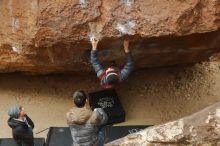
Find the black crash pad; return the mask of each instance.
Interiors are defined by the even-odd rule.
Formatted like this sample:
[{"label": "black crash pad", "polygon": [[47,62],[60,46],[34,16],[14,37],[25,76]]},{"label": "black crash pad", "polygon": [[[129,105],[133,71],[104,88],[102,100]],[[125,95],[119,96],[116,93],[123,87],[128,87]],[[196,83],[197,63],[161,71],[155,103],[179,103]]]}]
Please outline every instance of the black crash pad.
[{"label": "black crash pad", "polygon": [[[48,146],[72,146],[72,140],[71,133],[69,127],[51,127],[49,130],[48,136],[46,141],[47,145]],[[117,139],[125,136],[131,133],[134,133],[139,131],[150,126],[146,125],[133,125],[131,126],[107,126],[104,128],[105,130],[106,135],[105,142],[106,143],[110,142]]]},{"label": "black crash pad", "polygon": [[[1,138],[0,141],[0,146],[16,146],[15,142],[14,141],[12,138]],[[45,146],[45,139],[43,138],[35,138],[34,141],[34,146]]]},{"label": "black crash pad", "polygon": [[135,133],[140,131],[152,125],[134,125],[132,126],[106,126],[105,129],[106,134],[105,143],[108,143],[115,140],[123,137],[129,134]]},{"label": "black crash pad", "polygon": [[115,90],[111,89],[112,90],[103,90],[90,93],[89,94],[89,100],[90,106],[92,110],[95,108],[103,108],[106,113],[107,113],[108,117],[108,121],[107,125],[113,124],[116,123],[124,122],[125,118],[125,112],[122,106],[117,94]]},{"label": "black crash pad", "polygon": [[72,146],[73,141],[72,140],[71,133],[69,127],[50,127],[49,130],[46,141],[47,146]]}]

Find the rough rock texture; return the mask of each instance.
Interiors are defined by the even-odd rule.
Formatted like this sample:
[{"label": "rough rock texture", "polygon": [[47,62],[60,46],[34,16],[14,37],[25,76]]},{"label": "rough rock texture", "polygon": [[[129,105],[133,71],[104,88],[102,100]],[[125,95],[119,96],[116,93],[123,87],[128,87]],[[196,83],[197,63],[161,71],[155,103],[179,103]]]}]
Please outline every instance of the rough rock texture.
[{"label": "rough rock texture", "polygon": [[[90,48],[89,37],[94,36],[102,39],[100,46],[102,56],[102,60],[108,61],[113,59],[118,60],[119,64],[122,64],[123,53],[120,51],[123,34],[129,34],[131,39],[131,48],[133,49],[136,60],[137,67],[146,67],[168,65],[197,62],[207,59],[213,53],[219,51],[220,45],[220,0],[153,0],[149,1],[143,0],[18,0],[0,0],[0,17],[1,21],[0,30],[0,69],[5,72],[16,71],[25,71],[41,73],[87,70],[91,70],[87,60],[87,53],[86,49]],[[113,54],[113,58],[108,57]]]},{"label": "rough rock texture", "polygon": [[220,102],[217,102],[217,103],[213,105],[208,107],[203,110],[192,115],[178,120],[161,125],[151,127],[137,133],[133,134],[131,134],[125,137],[105,145],[108,146],[142,146],[165,145],[208,145],[206,144],[212,145],[210,144],[216,145],[220,144]]}]

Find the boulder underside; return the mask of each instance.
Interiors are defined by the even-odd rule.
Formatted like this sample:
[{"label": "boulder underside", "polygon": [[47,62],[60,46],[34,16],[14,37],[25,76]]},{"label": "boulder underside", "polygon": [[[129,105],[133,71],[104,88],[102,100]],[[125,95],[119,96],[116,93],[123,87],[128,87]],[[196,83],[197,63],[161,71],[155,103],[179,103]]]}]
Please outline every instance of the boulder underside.
[{"label": "boulder underside", "polygon": [[129,35],[130,39],[130,47],[135,58],[136,68],[146,67],[165,66],[179,64],[194,63],[206,60],[212,55],[220,50],[220,0],[157,0],[151,1],[137,0],[60,0],[2,0],[0,3],[0,18],[2,23],[0,26],[0,72],[11,72],[18,71],[36,73],[51,73],[71,71],[91,71],[92,69],[89,63],[89,50],[91,47],[89,40],[90,37],[95,37],[101,39],[98,47],[100,50],[100,60],[106,65],[110,61],[115,60],[119,65],[123,65],[124,57],[123,48],[122,44],[124,35]]}]

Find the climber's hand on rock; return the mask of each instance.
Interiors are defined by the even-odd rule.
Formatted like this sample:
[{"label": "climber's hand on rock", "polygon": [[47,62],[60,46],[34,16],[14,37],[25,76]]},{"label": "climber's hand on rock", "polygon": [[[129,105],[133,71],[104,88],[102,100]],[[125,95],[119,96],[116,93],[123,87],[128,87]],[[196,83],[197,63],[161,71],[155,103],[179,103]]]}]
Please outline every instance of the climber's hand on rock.
[{"label": "climber's hand on rock", "polygon": [[97,49],[97,45],[99,41],[99,40],[94,37],[91,37],[90,42],[91,40],[92,45],[92,49],[95,50]]},{"label": "climber's hand on rock", "polygon": [[127,38],[125,39],[124,40],[124,44],[123,42],[124,46],[124,50],[126,54],[127,53],[129,52],[129,39]]}]

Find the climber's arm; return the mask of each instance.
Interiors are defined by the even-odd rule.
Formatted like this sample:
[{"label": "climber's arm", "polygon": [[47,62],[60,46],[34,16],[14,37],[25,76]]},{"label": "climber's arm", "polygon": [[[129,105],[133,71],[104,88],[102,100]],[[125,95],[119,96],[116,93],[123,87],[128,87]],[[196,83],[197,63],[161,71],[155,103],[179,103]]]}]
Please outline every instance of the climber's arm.
[{"label": "climber's arm", "polygon": [[91,59],[90,57],[91,63],[98,77],[102,74],[103,70],[103,68],[101,64],[99,62],[97,56],[97,48],[98,40],[97,40],[94,38],[92,38],[91,41],[92,45],[91,56],[90,55]]},{"label": "climber's arm", "polygon": [[126,39],[124,41],[124,49],[126,56],[126,63],[120,73],[120,81],[122,81],[126,79],[133,69],[134,67],[134,63],[132,55],[129,49],[129,41],[130,40]]}]

